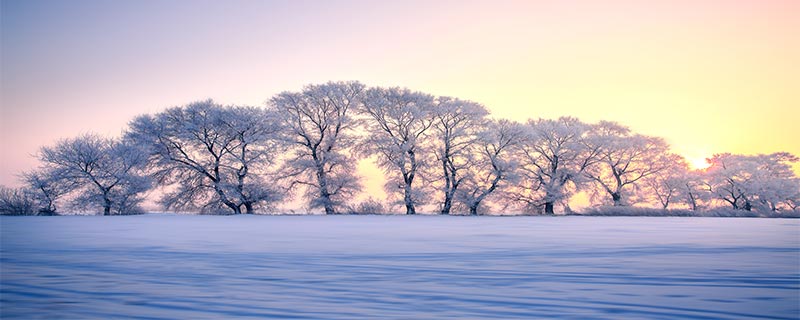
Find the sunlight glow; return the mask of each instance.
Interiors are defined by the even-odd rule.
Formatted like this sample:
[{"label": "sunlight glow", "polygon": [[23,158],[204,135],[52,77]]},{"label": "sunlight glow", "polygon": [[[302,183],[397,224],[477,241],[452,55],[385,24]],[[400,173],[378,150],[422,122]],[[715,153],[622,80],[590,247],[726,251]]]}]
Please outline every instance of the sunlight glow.
[{"label": "sunlight glow", "polygon": [[696,157],[698,158],[693,158],[687,159],[690,165],[691,169],[696,170],[700,170],[708,168],[711,164],[707,161],[706,157]]},{"label": "sunlight glow", "polygon": [[[795,76],[800,73],[800,36],[800,0],[687,1],[344,1],[2,1],[0,13],[2,76],[0,92],[0,185],[19,186],[18,173],[36,167],[34,155],[39,147],[89,131],[115,137],[132,117],[207,98],[226,104],[259,105],[276,93],[326,81],[357,80],[369,86],[400,86],[440,96],[451,96],[483,103],[494,117],[517,120],[574,116],[589,124],[602,120],[617,121],[638,133],[666,138],[676,152],[692,159],[723,152],[753,154],[786,151],[799,155],[800,83]],[[705,161],[690,161],[696,167]]]}]

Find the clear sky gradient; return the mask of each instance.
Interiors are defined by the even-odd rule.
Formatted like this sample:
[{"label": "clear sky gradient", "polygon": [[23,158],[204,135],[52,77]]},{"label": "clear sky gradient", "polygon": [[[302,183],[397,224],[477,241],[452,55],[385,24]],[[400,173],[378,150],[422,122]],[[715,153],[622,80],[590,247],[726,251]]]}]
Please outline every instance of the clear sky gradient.
[{"label": "clear sky gradient", "polygon": [[0,8],[2,78],[0,118],[0,185],[18,185],[16,173],[37,166],[32,156],[40,146],[88,132],[118,136],[132,117],[208,97],[223,103],[259,105],[276,93],[330,80],[358,80],[368,85],[403,86],[435,94],[455,96],[484,103],[496,117],[521,120],[572,115],[589,122],[614,119],[638,132],[666,138],[676,151],[693,160],[721,152],[752,154],[788,151],[800,156],[800,1],[255,1],[110,1],[2,1]]}]

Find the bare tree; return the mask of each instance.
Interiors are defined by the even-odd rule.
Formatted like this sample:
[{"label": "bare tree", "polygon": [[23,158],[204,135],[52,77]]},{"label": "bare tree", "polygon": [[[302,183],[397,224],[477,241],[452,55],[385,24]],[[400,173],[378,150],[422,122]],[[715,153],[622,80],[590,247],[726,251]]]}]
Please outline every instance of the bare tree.
[{"label": "bare tree", "polygon": [[275,119],[274,111],[260,108],[232,106],[224,107],[210,100],[206,100],[181,107],[174,107],[155,115],[142,115],[132,121],[125,137],[146,149],[149,162],[149,170],[161,184],[174,187],[160,200],[167,209],[188,209],[200,207],[204,210],[216,210],[226,208],[235,214],[252,213],[260,206],[269,204],[282,198],[283,191],[268,180],[271,168],[275,166],[280,143],[277,137],[280,127]]},{"label": "bare tree", "polygon": [[36,213],[35,209],[37,205],[35,197],[29,188],[9,188],[4,186],[0,186],[0,215],[35,215]]},{"label": "bare tree", "polygon": [[77,193],[73,201],[79,205],[96,205],[101,207],[104,215],[136,213],[141,211],[139,205],[143,199],[143,193],[150,188],[150,179],[140,174],[140,170],[146,161],[146,156],[137,148],[129,143],[105,138],[92,134],[87,134],[77,138],[62,140],[52,147],[43,147],[39,154],[39,159],[44,163],[45,171],[52,174],[51,179],[70,181],[71,191]]},{"label": "bare tree", "polygon": [[437,184],[441,183],[441,189],[444,195],[441,206],[441,214],[449,214],[451,210],[455,196],[462,181],[466,178],[462,173],[470,164],[473,150],[472,146],[477,138],[477,133],[486,128],[487,123],[485,118],[489,113],[481,104],[449,97],[438,97],[436,103],[433,114],[432,136],[433,151],[441,170],[438,175],[438,179],[433,179]]},{"label": "bare tree", "polygon": [[513,156],[513,148],[519,144],[524,136],[524,130],[520,124],[506,120],[489,121],[485,129],[477,134],[477,139],[471,143],[472,149],[466,162],[470,165],[464,169],[463,180],[463,187],[458,190],[457,198],[467,206],[471,215],[477,215],[479,208],[485,199],[494,193],[504,182],[516,180],[515,171],[518,165]]},{"label": "bare tree", "polygon": [[345,152],[354,145],[355,139],[351,132],[357,123],[351,115],[363,99],[365,86],[357,82],[330,82],[322,85],[308,85],[300,92],[283,92],[271,99],[269,103],[277,109],[284,131],[284,136],[293,146],[294,155],[286,162],[285,176],[293,179],[292,183],[306,186],[308,190],[307,198],[311,199],[310,208],[324,208],[326,214],[336,214],[344,206],[344,201],[352,197],[361,188],[355,170],[357,161],[351,152]]},{"label": "bare tree", "polygon": [[584,171],[596,162],[601,146],[588,144],[587,139],[590,132],[591,126],[571,117],[562,117],[556,120],[545,119],[529,120],[526,127],[526,136],[520,148],[521,173],[524,178],[515,192],[516,199],[533,207],[543,205],[545,214],[553,214],[555,204],[568,199],[578,189],[578,185],[584,182],[583,175]]},{"label": "bare tree", "polygon": [[65,195],[75,188],[75,181],[62,177],[61,171],[48,168],[41,168],[41,169],[23,173],[21,176],[30,189],[36,199],[39,206],[38,211],[39,214],[52,214],[57,212],[57,203],[58,199]]},{"label": "bare tree", "polygon": [[414,185],[422,161],[421,152],[422,145],[421,141],[433,122],[432,117],[433,96],[400,88],[372,88],[367,90],[361,112],[367,118],[366,123],[367,135],[362,146],[362,153],[369,155],[377,155],[379,164],[387,173],[393,172],[398,176],[398,181],[391,181],[387,188],[390,193],[396,192],[395,186],[402,191],[403,199],[407,214],[416,214],[416,206],[420,201],[420,197]]},{"label": "bare tree", "polygon": [[610,197],[614,206],[621,206],[627,204],[625,190],[629,188],[637,188],[641,179],[668,169],[675,156],[668,153],[668,146],[663,139],[635,134],[631,134],[629,129],[615,123],[603,121],[594,127],[591,139],[587,139],[589,148],[599,148],[597,163],[584,171],[584,175],[595,183],[597,187],[597,194],[604,194]]}]

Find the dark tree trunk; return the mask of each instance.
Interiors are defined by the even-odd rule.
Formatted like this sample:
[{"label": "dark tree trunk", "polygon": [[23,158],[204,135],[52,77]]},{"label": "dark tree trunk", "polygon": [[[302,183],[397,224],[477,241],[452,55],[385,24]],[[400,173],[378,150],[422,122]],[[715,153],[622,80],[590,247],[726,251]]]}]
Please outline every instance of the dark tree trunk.
[{"label": "dark tree trunk", "polygon": [[331,201],[331,195],[327,187],[327,175],[325,171],[324,164],[320,163],[316,154],[315,149],[314,152],[313,157],[316,164],[316,171],[317,181],[319,186],[320,196],[324,204],[324,208],[326,215],[331,215],[336,214],[335,209]]},{"label": "dark tree trunk", "polygon": [[112,203],[110,199],[108,199],[104,194],[104,202],[103,215],[106,216],[111,215],[111,207]]},{"label": "dark tree trunk", "polygon": [[413,204],[407,202],[406,205],[406,214],[408,215],[412,215],[416,214],[415,208]]},{"label": "dark tree trunk", "polygon": [[452,198],[449,196],[448,195],[445,199],[443,207],[441,211],[441,214],[445,215],[449,215],[452,205]]},{"label": "dark tree trunk", "polygon": [[240,205],[237,205],[231,201],[227,199],[224,192],[219,187],[216,180],[215,183],[214,187],[216,192],[220,198],[220,199],[222,203],[233,211],[233,214],[242,214],[241,210]]},{"label": "dark tree trunk", "polygon": [[553,215],[554,213],[554,203],[551,201],[547,202],[545,202],[545,209],[544,207],[545,214],[548,214]]},{"label": "dark tree trunk", "polygon": [[690,206],[692,211],[696,211],[697,210],[697,206],[696,201],[694,195],[690,193],[689,195],[690,199]]},{"label": "dark tree trunk", "polygon": [[621,197],[620,193],[618,192],[611,193],[614,207],[615,206],[622,206]]},{"label": "dark tree trunk", "polygon": [[403,171],[404,184],[404,201],[407,209],[406,214],[411,215],[417,214],[416,213],[412,196],[412,186],[416,172],[416,163],[415,152],[412,150],[408,150],[407,153],[409,157],[411,168],[408,172]]},{"label": "dark tree trunk", "polygon": [[404,189],[404,200],[406,208],[406,214],[412,215],[417,213],[416,212],[412,197],[412,192],[411,188],[409,184],[406,184],[405,188]]},{"label": "dark tree trunk", "polygon": [[469,210],[470,214],[470,215],[477,216],[478,214],[477,210],[478,208],[478,204],[477,204],[470,206]]},{"label": "dark tree trunk", "polygon": [[444,195],[445,197],[443,203],[442,209],[440,213],[447,216],[450,212],[452,204],[451,189],[451,182],[448,166],[447,156],[448,152],[446,147],[445,154],[442,158],[441,162],[445,181],[445,188]]}]

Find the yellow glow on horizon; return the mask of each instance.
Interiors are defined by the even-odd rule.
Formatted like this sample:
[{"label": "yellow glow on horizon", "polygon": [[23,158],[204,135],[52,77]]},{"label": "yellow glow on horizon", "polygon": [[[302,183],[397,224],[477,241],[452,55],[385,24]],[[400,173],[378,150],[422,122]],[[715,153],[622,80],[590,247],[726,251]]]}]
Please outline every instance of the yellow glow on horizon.
[{"label": "yellow glow on horizon", "polygon": [[[481,102],[495,117],[517,120],[574,116],[589,124],[608,119],[630,127],[634,132],[661,137],[691,162],[718,153],[758,154],[785,151],[799,155],[800,75],[800,1],[782,0],[702,1],[564,1],[343,1],[314,3],[257,1],[196,3],[189,7],[180,1],[164,3],[161,11],[133,2],[75,1],[63,6],[44,6],[26,1],[11,2],[3,8],[3,82],[1,95],[0,134],[5,152],[0,157],[0,184],[17,185],[16,174],[37,165],[30,156],[38,147],[89,131],[116,136],[133,116],[210,97],[223,104],[260,105],[277,92],[300,90],[304,84],[356,79],[370,86],[395,86]],[[367,187],[380,195],[383,183],[370,181]],[[373,177],[382,174],[374,169],[366,172]],[[800,162],[793,167],[800,174]]]}]

